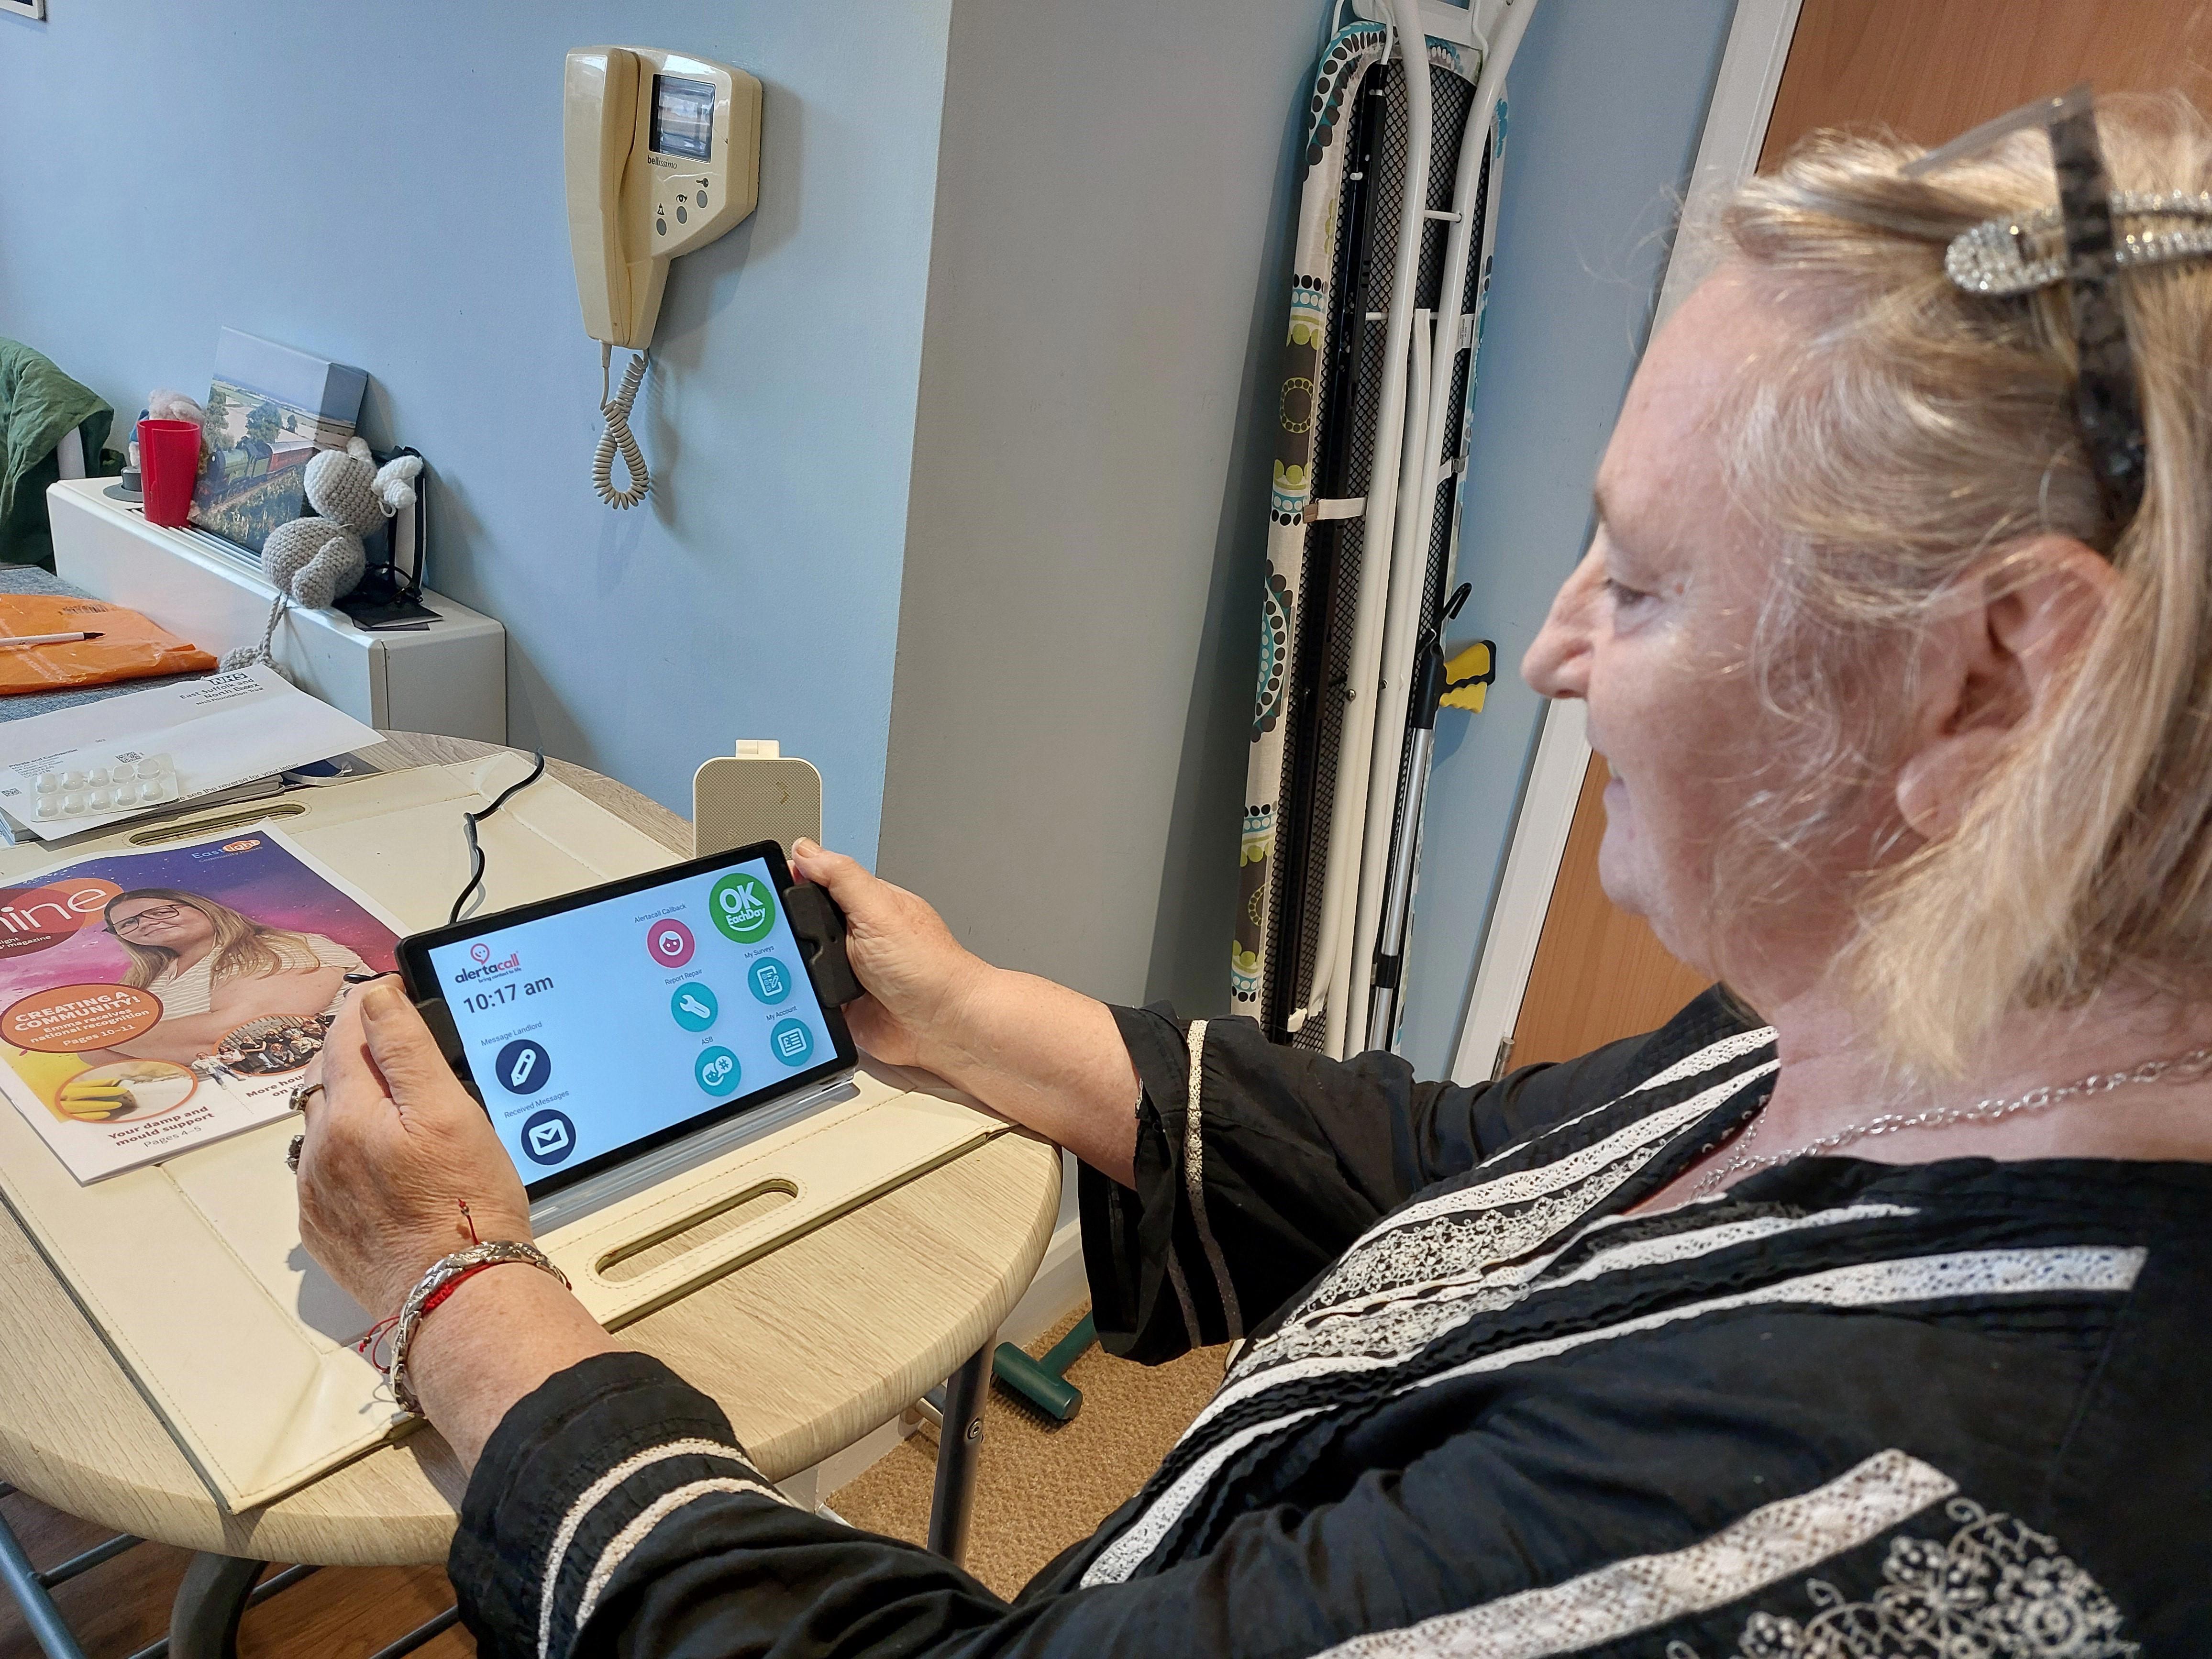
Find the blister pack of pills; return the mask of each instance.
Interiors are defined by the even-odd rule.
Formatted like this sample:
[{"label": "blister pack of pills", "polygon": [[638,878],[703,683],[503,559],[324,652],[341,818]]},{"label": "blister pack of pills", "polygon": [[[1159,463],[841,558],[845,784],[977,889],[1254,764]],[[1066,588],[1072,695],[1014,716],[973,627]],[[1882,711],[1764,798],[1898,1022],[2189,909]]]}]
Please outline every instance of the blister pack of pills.
[{"label": "blister pack of pills", "polygon": [[34,816],[41,821],[81,817],[99,817],[176,800],[179,788],[170,755],[125,753],[82,768],[42,774],[36,779]]}]

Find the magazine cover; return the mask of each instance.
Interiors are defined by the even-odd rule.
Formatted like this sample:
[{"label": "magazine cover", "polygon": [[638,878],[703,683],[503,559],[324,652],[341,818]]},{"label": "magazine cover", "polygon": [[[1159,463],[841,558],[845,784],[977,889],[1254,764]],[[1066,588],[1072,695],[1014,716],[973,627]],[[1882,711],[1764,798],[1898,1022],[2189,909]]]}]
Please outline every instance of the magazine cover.
[{"label": "magazine cover", "polygon": [[274,830],[257,828],[143,852],[109,853],[52,866],[0,891],[0,1087],[80,1182],[93,1182],[283,1117],[300,1073],[315,1055],[349,984],[393,969],[398,932],[372,902]]},{"label": "magazine cover", "polygon": [[259,554],[269,532],[305,512],[305,465],[319,449],[343,449],[356,430],[368,378],[366,373],[226,327],[220,336],[204,429],[206,459],[194,489],[191,520],[200,527]]}]

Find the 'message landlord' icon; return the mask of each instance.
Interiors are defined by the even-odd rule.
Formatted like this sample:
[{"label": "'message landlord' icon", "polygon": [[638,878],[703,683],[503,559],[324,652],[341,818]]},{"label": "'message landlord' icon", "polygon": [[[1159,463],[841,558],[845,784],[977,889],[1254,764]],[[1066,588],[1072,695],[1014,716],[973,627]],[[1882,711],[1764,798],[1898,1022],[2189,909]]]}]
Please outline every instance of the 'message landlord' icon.
[{"label": "'message landlord' icon", "polygon": [[542,1044],[528,1038],[509,1042],[500,1050],[494,1064],[495,1077],[502,1087],[517,1095],[534,1094],[543,1091],[550,1080],[550,1056]]}]

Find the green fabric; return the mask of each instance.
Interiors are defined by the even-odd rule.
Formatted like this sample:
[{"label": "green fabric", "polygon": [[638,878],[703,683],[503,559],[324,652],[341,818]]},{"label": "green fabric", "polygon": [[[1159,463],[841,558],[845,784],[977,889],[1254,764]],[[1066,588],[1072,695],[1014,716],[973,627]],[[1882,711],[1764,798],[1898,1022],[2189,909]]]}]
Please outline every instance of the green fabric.
[{"label": "green fabric", "polygon": [[0,337],[0,562],[53,568],[45,492],[60,476],[56,448],[71,428],[81,432],[88,473],[101,471],[102,448],[112,422],[112,410],[94,392],[66,376],[46,356],[17,342]]}]

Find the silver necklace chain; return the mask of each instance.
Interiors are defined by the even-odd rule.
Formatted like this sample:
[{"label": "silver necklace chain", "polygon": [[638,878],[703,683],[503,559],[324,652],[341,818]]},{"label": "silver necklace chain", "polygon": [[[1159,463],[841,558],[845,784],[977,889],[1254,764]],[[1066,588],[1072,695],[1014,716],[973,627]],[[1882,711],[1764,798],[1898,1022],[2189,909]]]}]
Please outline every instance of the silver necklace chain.
[{"label": "silver necklace chain", "polygon": [[[1832,1152],[1865,1139],[1917,1129],[1946,1127],[1968,1122],[1987,1122],[2171,1078],[2191,1078],[2212,1070],[2212,1044],[2176,1057],[2146,1061],[2129,1070],[2094,1074],[2063,1085],[2042,1085],[2015,1097],[1988,1097],[1966,1106],[1932,1108],[1914,1113],[1885,1113],[1814,1139],[1793,1151],[1760,1155],[1744,1151],[1702,1175],[1692,1187],[1692,1197],[1703,1197],[1740,1172],[1778,1166],[1797,1158]],[[1741,1145],[1747,1149],[1755,1140],[1765,1111],[1764,1104],[1748,1122]]]}]

